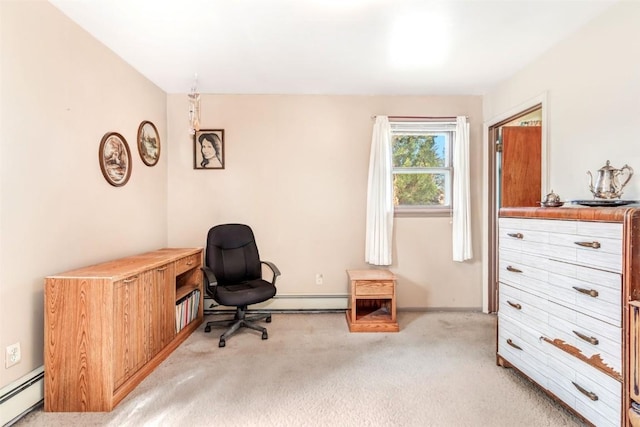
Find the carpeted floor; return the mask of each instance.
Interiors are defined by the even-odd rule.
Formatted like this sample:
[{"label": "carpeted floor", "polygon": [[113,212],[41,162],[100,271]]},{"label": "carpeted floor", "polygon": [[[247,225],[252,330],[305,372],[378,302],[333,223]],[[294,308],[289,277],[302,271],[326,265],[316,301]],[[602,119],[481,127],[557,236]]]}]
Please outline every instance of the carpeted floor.
[{"label": "carpeted floor", "polygon": [[349,333],[344,314],[274,314],[269,329],[269,340],[262,341],[258,332],[244,330],[229,339],[225,348],[218,348],[218,329],[206,335],[202,326],[110,413],[44,413],[41,408],[30,413],[17,422],[17,426],[259,426],[554,426],[581,426],[581,422],[512,370],[499,367],[495,364],[496,316],[478,313],[460,312],[399,312],[400,333]]}]

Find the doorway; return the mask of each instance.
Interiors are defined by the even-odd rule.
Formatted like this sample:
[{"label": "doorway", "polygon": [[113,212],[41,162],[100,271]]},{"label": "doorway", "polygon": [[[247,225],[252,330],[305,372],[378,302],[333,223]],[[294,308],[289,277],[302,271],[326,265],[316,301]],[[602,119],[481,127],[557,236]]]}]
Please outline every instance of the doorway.
[{"label": "doorway", "polygon": [[539,101],[511,112],[503,118],[498,118],[489,124],[487,131],[488,139],[488,168],[488,194],[487,235],[488,239],[487,264],[487,289],[485,311],[492,313],[498,311],[498,253],[498,235],[497,231],[498,215],[500,207],[538,206],[546,187],[546,140],[543,131],[546,127],[543,118],[545,114],[543,102]]}]

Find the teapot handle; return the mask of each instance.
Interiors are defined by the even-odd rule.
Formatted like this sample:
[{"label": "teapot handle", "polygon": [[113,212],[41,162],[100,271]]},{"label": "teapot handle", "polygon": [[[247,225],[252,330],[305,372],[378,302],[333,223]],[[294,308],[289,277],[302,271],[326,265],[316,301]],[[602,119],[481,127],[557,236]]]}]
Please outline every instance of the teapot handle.
[{"label": "teapot handle", "polygon": [[621,190],[629,181],[633,175],[634,173],[633,169],[629,166],[625,164],[620,170],[620,172],[624,171],[626,168],[627,172],[627,177],[623,184],[620,187]]}]

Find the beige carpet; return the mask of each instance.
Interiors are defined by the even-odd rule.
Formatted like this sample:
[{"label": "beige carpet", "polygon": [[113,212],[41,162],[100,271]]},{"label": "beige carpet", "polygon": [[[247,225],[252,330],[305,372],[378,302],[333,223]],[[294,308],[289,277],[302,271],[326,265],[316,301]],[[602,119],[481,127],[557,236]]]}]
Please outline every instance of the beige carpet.
[{"label": "beige carpet", "polygon": [[22,418],[16,425],[27,426],[297,426],[580,426],[580,422],[512,370],[499,367],[495,364],[496,317],[479,313],[457,312],[400,312],[400,333],[348,333],[344,314],[274,314],[269,329],[269,340],[261,341],[259,333],[245,330],[229,339],[225,348],[218,348],[217,330],[205,335],[202,327],[193,334],[111,413],[45,413],[39,409]]}]

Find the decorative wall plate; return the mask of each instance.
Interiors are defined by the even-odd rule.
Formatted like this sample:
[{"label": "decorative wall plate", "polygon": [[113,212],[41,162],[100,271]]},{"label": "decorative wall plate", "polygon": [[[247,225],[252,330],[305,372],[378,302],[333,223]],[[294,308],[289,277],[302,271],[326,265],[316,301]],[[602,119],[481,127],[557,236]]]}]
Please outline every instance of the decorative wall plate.
[{"label": "decorative wall plate", "polygon": [[124,137],[120,134],[116,132],[109,132],[102,137],[99,148],[99,162],[102,173],[107,182],[113,186],[117,187],[124,186],[130,178],[132,165],[130,149]]},{"label": "decorative wall plate", "polygon": [[144,121],[139,125],[138,132],[137,141],[139,153],[144,164],[148,166],[154,166],[158,161],[160,154],[161,147],[159,135],[157,129],[153,123],[149,121]]}]

